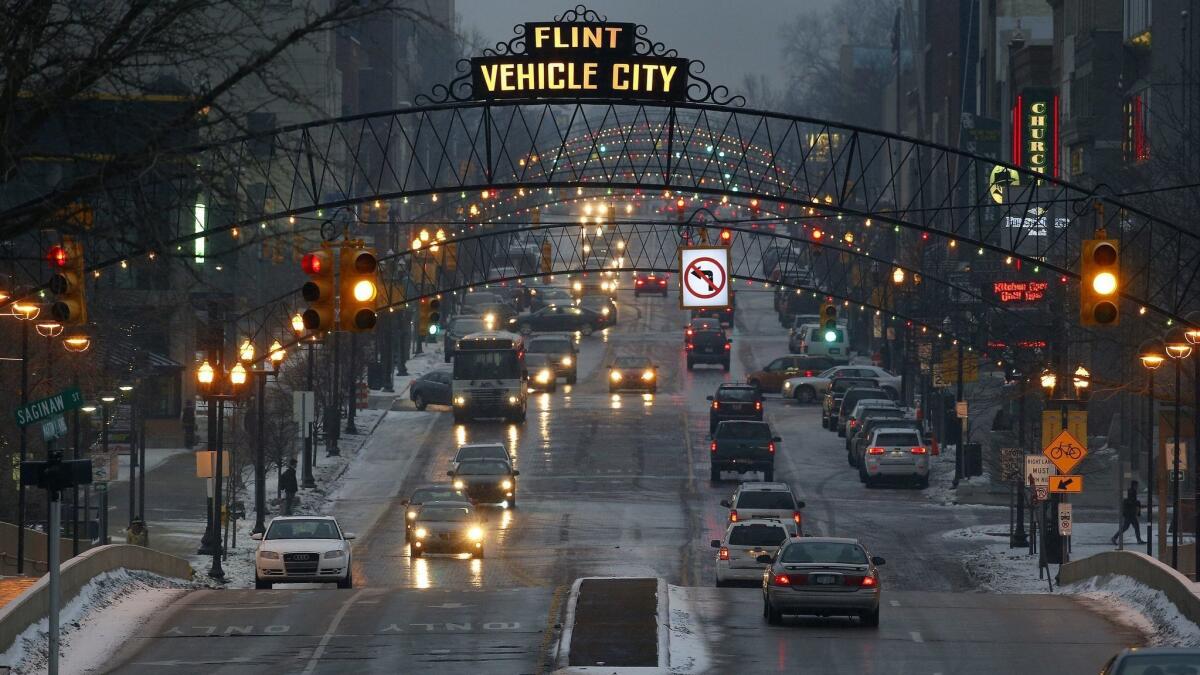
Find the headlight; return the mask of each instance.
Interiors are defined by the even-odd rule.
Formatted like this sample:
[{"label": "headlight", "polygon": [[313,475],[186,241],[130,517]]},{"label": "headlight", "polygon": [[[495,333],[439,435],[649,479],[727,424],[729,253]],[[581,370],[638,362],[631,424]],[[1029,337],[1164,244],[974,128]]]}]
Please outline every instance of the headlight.
[{"label": "headlight", "polygon": [[455,488],[455,489],[460,490],[464,489],[465,485],[464,481],[460,480],[455,480],[453,484]]},{"label": "headlight", "polygon": [[646,381],[654,380],[655,374],[653,370],[647,370],[642,373],[642,380]]},{"label": "headlight", "polygon": [[573,283],[573,289],[576,291],[582,291],[582,283],[577,281]]},{"label": "headlight", "polygon": [[618,250],[624,250],[625,248],[625,242],[622,240],[618,240],[616,245],[617,245]]},{"label": "headlight", "polygon": [[410,520],[414,520],[417,516],[417,512],[415,511],[411,511],[411,510],[407,512],[407,518]]},{"label": "headlight", "polygon": [[280,559],[280,554],[277,552],[271,551],[259,551],[258,555],[260,559],[269,560],[276,560]]},{"label": "headlight", "polygon": [[466,398],[463,396],[458,396],[453,399],[456,406],[464,406],[466,402]]},{"label": "headlight", "polygon": [[472,526],[468,531],[468,537],[473,541],[481,541],[483,537],[483,532],[481,528],[477,526]]},{"label": "headlight", "polygon": [[506,479],[501,482],[502,489],[508,490],[512,488],[512,480]]},{"label": "headlight", "polygon": [[586,253],[590,253],[591,249],[590,245],[584,243],[583,248],[583,252]]},{"label": "headlight", "polygon": [[562,358],[561,362],[563,366],[568,366],[568,367],[572,365],[573,361],[572,357],[568,356]]},{"label": "headlight", "polygon": [[537,382],[542,384],[546,384],[550,382],[551,378],[551,374],[549,370],[544,369],[539,371],[536,377]]},{"label": "headlight", "polygon": [[618,382],[622,380],[622,374],[618,371],[613,370],[610,374],[610,379],[614,382]]},{"label": "headlight", "polygon": [[324,559],[332,559],[341,558],[345,556],[345,551],[338,549],[340,550],[333,550],[327,551],[324,555]]},{"label": "headlight", "polygon": [[508,399],[509,404],[514,405],[518,404],[518,397],[514,396],[509,396]]},{"label": "headlight", "polygon": [[495,317],[494,313],[489,313],[484,316],[484,321],[487,323],[494,323],[495,319]]},{"label": "headlight", "polygon": [[608,316],[610,313],[610,308],[606,307],[602,308],[601,312],[603,316]]},{"label": "headlight", "polygon": [[420,527],[415,530],[414,534],[419,538],[424,538],[428,536],[428,532],[424,527]]}]

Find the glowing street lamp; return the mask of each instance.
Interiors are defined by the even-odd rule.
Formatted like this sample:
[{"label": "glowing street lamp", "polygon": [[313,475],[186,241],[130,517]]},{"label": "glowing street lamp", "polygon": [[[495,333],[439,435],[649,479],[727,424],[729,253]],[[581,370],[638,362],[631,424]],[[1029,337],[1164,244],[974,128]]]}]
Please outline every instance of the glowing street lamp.
[{"label": "glowing street lamp", "polygon": [[291,328],[295,336],[299,339],[303,338],[305,333],[305,328],[302,313],[297,313],[292,316],[290,324],[291,324]]},{"label": "glowing street lamp", "polygon": [[286,352],[277,338],[270,344],[268,353],[270,361],[274,370],[278,371],[279,368],[287,356]]},{"label": "glowing street lamp", "polygon": [[91,340],[88,336],[80,334],[76,334],[63,339],[62,343],[65,350],[69,352],[80,353],[87,351],[91,345]]},{"label": "glowing street lamp", "polygon": [[254,360],[255,350],[253,345],[249,339],[245,339],[239,348],[239,361],[250,362]]},{"label": "glowing street lamp", "polygon": [[40,336],[48,338],[56,337],[61,334],[64,328],[63,324],[57,321],[51,320],[39,321],[35,326],[36,331]]}]

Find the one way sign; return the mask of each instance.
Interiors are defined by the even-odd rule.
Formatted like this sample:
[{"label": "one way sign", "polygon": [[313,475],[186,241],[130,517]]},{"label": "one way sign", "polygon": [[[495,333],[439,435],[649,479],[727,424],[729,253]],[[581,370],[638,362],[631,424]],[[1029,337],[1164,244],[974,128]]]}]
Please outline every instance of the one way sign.
[{"label": "one way sign", "polygon": [[1054,475],[1049,477],[1049,493],[1081,493],[1083,490],[1083,479],[1081,475]]}]

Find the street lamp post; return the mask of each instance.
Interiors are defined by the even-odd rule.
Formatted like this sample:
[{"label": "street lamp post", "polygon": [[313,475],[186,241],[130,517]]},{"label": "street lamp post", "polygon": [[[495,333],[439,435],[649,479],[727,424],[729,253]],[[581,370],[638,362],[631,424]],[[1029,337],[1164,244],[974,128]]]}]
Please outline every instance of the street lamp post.
[{"label": "street lamp post", "polygon": [[[106,461],[110,461],[108,457],[109,448],[110,404],[116,401],[117,397],[110,393],[104,393],[100,398],[102,405],[102,420],[101,441],[102,453]],[[108,514],[108,497],[107,482],[101,495],[99,507],[99,521],[100,533],[99,540],[102,545],[107,545],[109,541]]]},{"label": "street lamp post", "polygon": [[[75,484],[72,488],[72,556],[79,555],[79,521],[78,516],[79,486]],[[64,338],[62,343],[65,350],[72,353],[81,353],[87,351],[91,345],[91,339],[84,334],[79,333]],[[72,444],[72,460],[78,460],[79,456],[82,436],[81,431],[81,411],[78,407],[72,414],[72,425],[73,429]],[[78,369],[74,369],[73,382],[74,386],[79,387]]]},{"label": "street lamp post", "polygon": [[1144,342],[1139,349],[1139,358],[1147,373],[1148,408],[1147,453],[1148,460],[1147,473],[1147,526],[1146,537],[1147,555],[1153,556],[1153,539],[1154,505],[1156,463],[1154,445],[1155,409],[1154,386],[1154,371],[1161,367],[1166,358],[1160,340],[1151,339]]},{"label": "street lamp post", "polygon": [[[135,518],[137,497],[137,487],[136,472],[138,463],[136,425],[136,407],[131,401],[129,404],[130,414],[128,422],[129,426],[129,472],[128,523],[132,524]],[[135,388],[133,384],[123,383],[117,387],[122,397],[129,397]]]},{"label": "street lamp post", "polygon": [[270,370],[262,369],[254,371],[258,383],[256,414],[255,499],[256,521],[251,533],[265,533],[265,515],[266,511],[265,498],[265,419],[266,397],[265,386],[267,375],[277,373],[287,354],[278,340],[274,340],[268,348],[268,359],[272,365]]},{"label": "street lamp post", "polygon": [[[213,561],[208,574],[212,579],[224,580],[224,575],[221,560],[222,549],[221,542],[221,529],[223,454],[223,415],[224,401],[236,399],[246,382],[247,371],[239,361],[226,374],[222,372],[218,378],[218,371],[205,360],[199,368],[196,375],[199,388],[210,404],[214,399],[217,403],[217,420],[215,458],[213,465],[214,494],[213,499],[213,519],[214,546],[212,551]],[[228,383],[227,391],[222,391],[224,381]]]},{"label": "street lamp post", "polygon": [[[1200,580],[1200,357],[1194,363],[1193,378],[1194,382],[1193,403],[1193,456],[1194,460],[1191,465],[1194,496],[1194,569],[1196,578]],[[1200,345],[1200,310],[1189,313],[1185,318],[1191,325],[1184,329],[1185,339],[1193,346]]]},{"label": "street lamp post", "polygon": [[1168,331],[1163,340],[1165,352],[1175,363],[1175,398],[1173,428],[1173,453],[1171,482],[1172,494],[1172,567],[1178,570],[1178,555],[1180,528],[1181,454],[1180,450],[1181,422],[1181,379],[1182,361],[1190,356],[1193,350],[1182,328],[1177,327]]},{"label": "street lamp post", "polygon": [[[306,420],[307,427],[302,434],[304,441],[302,456],[301,481],[301,486],[305,488],[312,488],[316,487],[312,472],[315,447],[315,436],[314,432],[315,420]],[[314,351],[315,335],[308,338],[307,351],[307,385],[306,390],[312,394],[315,414],[315,356]],[[305,336],[305,329],[302,316],[297,314],[292,317],[292,329],[297,340],[303,340]],[[277,467],[282,473],[282,460]],[[281,486],[281,480],[276,486]]]},{"label": "street lamp post", "polygon": [[[12,305],[13,314],[22,321],[21,336],[22,341],[21,356],[21,404],[25,405],[29,403],[28,380],[28,351],[29,325],[40,313],[40,307],[34,303],[18,302]],[[18,487],[18,505],[17,575],[23,574],[25,554],[25,518],[26,492],[24,482],[20,481]],[[23,464],[27,458],[27,429],[22,425],[19,434],[19,459]]]}]

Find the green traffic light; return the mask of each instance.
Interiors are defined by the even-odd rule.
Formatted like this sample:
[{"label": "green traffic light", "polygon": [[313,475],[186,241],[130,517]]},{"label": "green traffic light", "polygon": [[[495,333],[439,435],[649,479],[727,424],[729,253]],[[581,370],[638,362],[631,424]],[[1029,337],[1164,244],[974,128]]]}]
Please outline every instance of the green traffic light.
[{"label": "green traffic light", "polygon": [[827,330],[824,335],[825,342],[835,342],[837,339],[837,333],[833,330]]}]

